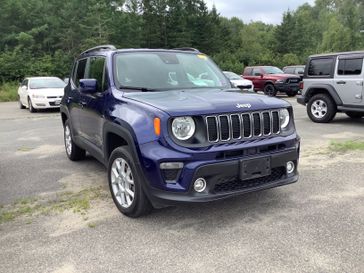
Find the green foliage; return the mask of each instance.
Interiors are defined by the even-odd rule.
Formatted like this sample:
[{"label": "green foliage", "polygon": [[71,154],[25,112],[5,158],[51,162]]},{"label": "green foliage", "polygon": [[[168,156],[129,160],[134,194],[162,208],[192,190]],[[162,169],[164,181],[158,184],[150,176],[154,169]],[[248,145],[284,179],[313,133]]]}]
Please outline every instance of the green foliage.
[{"label": "green foliage", "polygon": [[208,10],[204,0],[108,0],[104,1],[90,0],[79,1],[75,0],[64,1],[48,0],[2,0],[0,18],[0,82],[17,81],[27,76],[52,75],[62,77],[68,76],[74,58],[85,49],[100,44],[113,44],[120,48],[137,48],[141,47],[158,48],[195,47],[210,55],[223,69],[241,73],[246,65],[272,65],[281,66],[305,63],[308,56],[315,53],[334,51],[364,49],[364,35],[359,32],[364,26],[364,4],[362,0],[316,0],[315,5],[304,4],[294,11],[290,10],[284,13],[282,23],[276,26],[258,22],[245,23],[237,18],[228,19],[220,16],[217,9]]},{"label": "green foliage", "polygon": [[0,102],[15,101],[18,99],[17,88],[18,90],[18,83],[14,82],[9,82],[2,84],[0,82]]},{"label": "green foliage", "polygon": [[329,148],[331,151],[340,152],[344,152],[356,150],[364,150],[364,141],[360,141],[348,140],[349,141],[341,142],[331,142]]}]

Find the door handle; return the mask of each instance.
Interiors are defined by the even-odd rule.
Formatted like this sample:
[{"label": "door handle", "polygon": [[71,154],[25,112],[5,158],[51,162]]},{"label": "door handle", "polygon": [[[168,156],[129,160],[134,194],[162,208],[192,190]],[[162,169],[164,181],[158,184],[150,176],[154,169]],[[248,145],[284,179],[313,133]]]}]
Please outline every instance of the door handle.
[{"label": "door handle", "polygon": [[347,83],[344,81],[339,81],[338,80],[337,84],[343,85]]}]

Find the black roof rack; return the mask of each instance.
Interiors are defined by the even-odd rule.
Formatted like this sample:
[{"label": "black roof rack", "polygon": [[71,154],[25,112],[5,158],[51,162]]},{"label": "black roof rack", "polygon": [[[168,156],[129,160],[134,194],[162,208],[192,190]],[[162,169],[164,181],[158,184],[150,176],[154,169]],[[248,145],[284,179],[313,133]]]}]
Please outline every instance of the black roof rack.
[{"label": "black roof rack", "polygon": [[199,53],[200,51],[198,49],[189,47],[182,47],[180,48],[173,48],[173,50],[188,51],[198,52]]},{"label": "black roof rack", "polygon": [[102,45],[98,46],[88,49],[80,54],[81,55],[83,55],[94,51],[105,50],[115,50],[116,48],[115,46],[111,45]]}]

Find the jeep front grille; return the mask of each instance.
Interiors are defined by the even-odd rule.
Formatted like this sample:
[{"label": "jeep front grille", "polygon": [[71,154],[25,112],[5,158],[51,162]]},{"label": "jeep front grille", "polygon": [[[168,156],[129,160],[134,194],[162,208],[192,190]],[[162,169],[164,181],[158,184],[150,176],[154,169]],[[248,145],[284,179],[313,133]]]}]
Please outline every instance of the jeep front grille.
[{"label": "jeep front grille", "polygon": [[273,134],[280,134],[280,124],[278,110],[273,111],[266,111],[247,113],[242,113],[207,116],[205,119],[206,124],[208,141],[213,143],[220,142],[226,142],[232,140],[242,140],[257,137],[269,136]]}]

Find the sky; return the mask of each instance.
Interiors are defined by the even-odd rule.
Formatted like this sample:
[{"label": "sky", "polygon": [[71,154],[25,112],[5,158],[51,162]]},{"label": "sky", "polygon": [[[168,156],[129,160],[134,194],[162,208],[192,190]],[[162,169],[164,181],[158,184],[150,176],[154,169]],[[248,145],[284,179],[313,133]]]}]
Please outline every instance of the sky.
[{"label": "sky", "polygon": [[289,9],[294,10],[301,5],[307,2],[312,5],[314,4],[315,0],[205,0],[205,1],[210,9],[215,3],[217,10],[222,16],[230,18],[235,16],[241,19],[246,23],[248,23],[251,21],[262,21],[266,23],[273,24],[280,24],[282,20],[283,13]]}]

